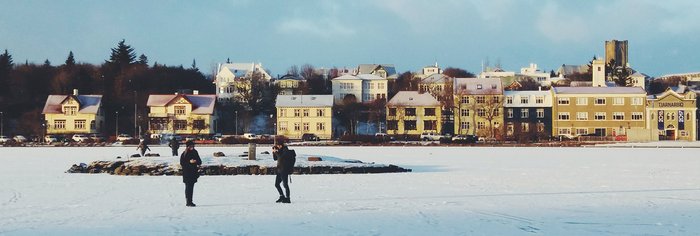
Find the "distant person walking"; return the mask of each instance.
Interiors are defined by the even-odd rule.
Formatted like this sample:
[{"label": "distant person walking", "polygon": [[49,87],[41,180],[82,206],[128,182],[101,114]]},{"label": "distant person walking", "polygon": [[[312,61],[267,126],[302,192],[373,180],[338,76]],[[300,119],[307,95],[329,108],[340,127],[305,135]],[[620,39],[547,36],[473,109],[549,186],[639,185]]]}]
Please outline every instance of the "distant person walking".
[{"label": "distant person walking", "polygon": [[137,147],[137,150],[140,150],[141,157],[144,157],[147,150],[150,151],[150,149],[146,143],[146,141],[142,139]]},{"label": "distant person walking", "polygon": [[202,162],[198,153],[197,150],[194,149],[195,145],[193,141],[186,141],[186,148],[183,152],[180,157],[180,164],[182,168],[183,183],[185,183],[185,187],[186,207],[193,207],[197,206],[193,203],[193,193],[194,185],[199,177],[198,169]]},{"label": "distant person walking", "polygon": [[171,138],[168,145],[171,149],[172,151],[172,156],[178,156],[178,150],[180,145],[176,138]]},{"label": "distant person walking", "polygon": [[[289,150],[287,146],[281,141],[278,141],[273,147],[273,159],[277,161],[276,175],[275,186],[280,196],[276,203],[291,203],[290,194],[290,188],[288,184],[289,176],[292,173],[295,161],[296,154],[293,150]],[[285,189],[284,194],[279,184],[282,183]]]}]

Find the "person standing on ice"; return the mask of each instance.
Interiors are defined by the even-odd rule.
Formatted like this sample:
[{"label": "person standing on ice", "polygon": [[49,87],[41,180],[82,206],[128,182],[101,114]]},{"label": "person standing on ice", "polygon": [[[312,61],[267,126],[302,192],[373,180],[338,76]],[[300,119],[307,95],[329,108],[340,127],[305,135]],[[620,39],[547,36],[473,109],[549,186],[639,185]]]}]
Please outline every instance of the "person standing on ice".
[{"label": "person standing on ice", "polygon": [[138,146],[137,145],[137,150],[140,150],[141,156],[142,157],[146,156],[145,155],[146,150],[150,151],[150,149],[146,143],[145,140],[141,139],[141,140]]},{"label": "person standing on ice", "polygon": [[197,150],[194,149],[194,141],[186,141],[186,148],[183,152],[180,157],[180,164],[182,168],[183,183],[185,183],[185,188],[186,206],[191,207],[197,206],[193,203],[193,194],[194,184],[196,183],[199,176],[198,169],[202,162]]},{"label": "person standing on ice", "polygon": [[[290,196],[290,189],[288,184],[289,176],[292,172],[295,160],[295,154],[293,150],[289,150],[287,146],[281,141],[277,141],[273,148],[273,159],[277,161],[276,174],[275,186],[280,196],[276,203],[291,203]],[[285,194],[279,184],[282,183],[285,189]]]},{"label": "person standing on ice", "polygon": [[170,147],[172,151],[172,155],[174,156],[178,156],[178,150],[180,145],[178,141],[174,138],[171,138],[168,145]]}]

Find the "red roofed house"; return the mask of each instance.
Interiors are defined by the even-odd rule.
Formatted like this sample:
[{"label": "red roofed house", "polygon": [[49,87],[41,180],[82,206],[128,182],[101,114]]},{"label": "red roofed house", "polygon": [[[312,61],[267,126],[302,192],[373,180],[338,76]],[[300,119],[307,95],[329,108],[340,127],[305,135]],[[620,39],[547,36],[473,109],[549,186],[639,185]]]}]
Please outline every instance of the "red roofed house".
[{"label": "red roofed house", "polygon": [[42,113],[45,117],[47,134],[82,134],[99,133],[104,125],[104,114],[101,105],[102,95],[79,95],[76,88],[71,95],[49,95],[46,102]]}]

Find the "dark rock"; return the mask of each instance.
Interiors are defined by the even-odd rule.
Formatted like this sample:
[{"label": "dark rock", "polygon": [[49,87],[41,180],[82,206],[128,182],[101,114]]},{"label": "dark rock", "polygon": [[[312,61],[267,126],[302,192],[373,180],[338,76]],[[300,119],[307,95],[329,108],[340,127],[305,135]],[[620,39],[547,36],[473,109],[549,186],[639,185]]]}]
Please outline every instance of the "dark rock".
[{"label": "dark rock", "polygon": [[271,154],[267,151],[263,151],[263,152],[260,153],[262,154]]},{"label": "dark rock", "polygon": [[322,158],[320,157],[308,157],[307,160],[310,161],[322,161]]},{"label": "dark rock", "polygon": [[213,155],[215,157],[225,157],[225,154],[222,152],[214,152]]},{"label": "dark rock", "polygon": [[159,157],[161,156],[157,153],[148,153],[144,155],[147,157]]},{"label": "dark rock", "polygon": [[139,154],[134,154],[129,157],[136,158],[141,157],[141,155]]}]

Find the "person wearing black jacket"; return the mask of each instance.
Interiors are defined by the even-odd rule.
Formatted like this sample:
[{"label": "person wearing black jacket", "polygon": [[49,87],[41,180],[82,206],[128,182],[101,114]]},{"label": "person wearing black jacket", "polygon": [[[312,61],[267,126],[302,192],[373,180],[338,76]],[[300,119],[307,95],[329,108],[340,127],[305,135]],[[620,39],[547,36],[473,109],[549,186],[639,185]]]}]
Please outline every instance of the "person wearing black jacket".
[{"label": "person wearing black jacket", "polygon": [[[290,196],[290,189],[288,183],[289,175],[292,171],[288,166],[287,168],[286,161],[290,158],[290,151],[287,146],[280,142],[279,142],[273,146],[273,159],[277,161],[276,175],[275,186],[280,196],[276,203],[291,203]],[[286,195],[283,192],[280,183],[282,183],[285,189]]]},{"label": "person wearing black jacket", "polygon": [[183,183],[185,183],[185,194],[187,202],[185,206],[191,207],[197,206],[192,202],[193,196],[193,191],[195,182],[196,183],[199,176],[198,169],[202,162],[198,153],[194,148],[194,142],[190,141],[186,141],[186,148],[183,152],[180,157],[180,164],[182,168]]},{"label": "person wearing black jacket", "polygon": [[171,149],[172,151],[172,155],[174,156],[178,156],[178,150],[180,145],[176,138],[171,138],[168,145]]}]

